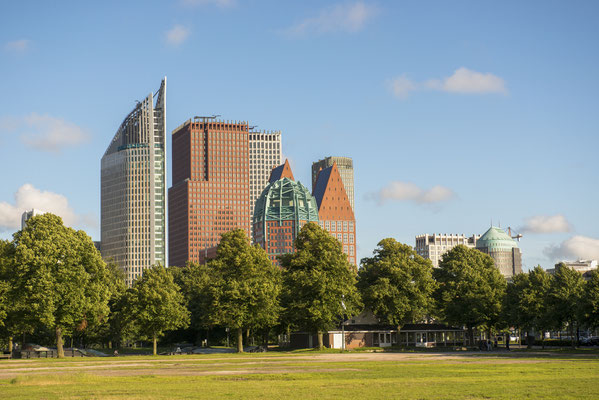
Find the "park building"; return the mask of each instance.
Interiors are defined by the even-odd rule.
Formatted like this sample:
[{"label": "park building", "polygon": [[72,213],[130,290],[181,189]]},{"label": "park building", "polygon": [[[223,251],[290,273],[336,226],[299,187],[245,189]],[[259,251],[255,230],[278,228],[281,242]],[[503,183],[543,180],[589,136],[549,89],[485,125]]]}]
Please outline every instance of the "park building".
[{"label": "park building", "polygon": [[489,255],[493,258],[495,265],[506,279],[511,279],[513,276],[522,272],[522,255],[516,241],[501,228],[492,226],[476,241],[476,248],[482,252]]},{"label": "park building", "polygon": [[339,172],[346,193],[352,209],[355,214],[354,199],[354,173],[353,160],[348,157],[335,157],[329,156],[312,164],[311,172],[312,180],[312,190],[314,191],[317,181],[318,176],[321,170],[331,167],[335,163]]},{"label": "park building", "polygon": [[422,257],[430,260],[435,268],[439,267],[439,263],[442,259],[443,254],[458,245],[463,245],[470,248],[475,248],[480,235],[476,235],[466,236],[462,234],[425,234],[419,235],[415,237],[415,252]]},{"label": "park building", "polygon": [[341,243],[343,252],[347,255],[350,264],[357,267],[357,261],[356,252],[357,248],[356,227],[354,212],[348,197],[338,168],[335,161],[330,167],[319,170],[316,182],[313,188],[313,195],[318,205],[319,223],[321,227],[334,237]]},{"label": "park building", "polygon": [[318,209],[316,201],[307,188],[300,183],[295,181],[287,159],[284,164],[272,170],[268,185],[262,192],[255,204],[253,219],[253,241],[265,250],[273,264],[279,265],[278,256],[295,251],[294,242],[299,232],[304,225],[311,222],[318,223]]},{"label": "park building", "polygon": [[105,260],[116,263],[124,272],[126,282],[129,286],[148,268],[156,264],[166,265],[166,149],[166,76],[156,93],[151,93],[134,107],[121,124],[104,154],[101,160],[101,243],[102,255]]},{"label": "park building", "polygon": [[169,265],[183,266],[189,261],[204,263],[209,259],[214,257],[222,234],[239,228],[244,230],[250,239],[249,140],[248,122],[242,121],[226,121],[218,120],[214,117],[194,117],[181,125],[172,132],[172,186],[169,190]]}]

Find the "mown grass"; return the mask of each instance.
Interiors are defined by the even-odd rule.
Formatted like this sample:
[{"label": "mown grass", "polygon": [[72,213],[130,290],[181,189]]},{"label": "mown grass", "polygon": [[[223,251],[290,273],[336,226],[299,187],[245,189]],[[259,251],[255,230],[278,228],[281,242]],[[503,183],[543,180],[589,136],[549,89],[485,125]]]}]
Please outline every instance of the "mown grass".
[{"label": "mown grass", "polygon": [[[599,398],[599,358],[564,354],[557,357],[529,357],[523,354],[498,358],[476,357],[464,357],[457,360],[427,359],[392,361],[344,361],[343,357],[330,361],[325,359],[307,360],[290,353],[280,354],[284,359],[271,355],[219,355],[159,357],[160,363],[142,367],[137,376],[102,376],[95,371],[59,373],[61,365],[88,365],[91,359],[75,360],[67,363],[57,360],[42,360],[41,367],[57,367],[39,374],[24,374],[16,378],[0,380],[0,398],[15,399],[43,398],[48,399],[94,398],[103,399],[141,399],[200,398],[219,399],[242,398],[329,399],[350,398],[455,399],[572,399]],[[125,357],[127,361],[155,361],[154,357]],[[92,359],[101,365],[105,362],[126,360],[112,357],[111,359]],[[215,373],[202,376],[176,376],[180,373]],[[116,373],[129,368],[116,366]],[[10,365],[9,361],[0,363],[0,368]]]}]

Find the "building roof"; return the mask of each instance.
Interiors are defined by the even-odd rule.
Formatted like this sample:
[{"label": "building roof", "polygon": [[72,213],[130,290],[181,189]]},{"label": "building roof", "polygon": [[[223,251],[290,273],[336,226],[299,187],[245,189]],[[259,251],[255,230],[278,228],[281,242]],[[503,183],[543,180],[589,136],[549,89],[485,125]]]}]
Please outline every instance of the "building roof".
[{"label": "building roof", "polygon": [[516,241],[509,236],[503,229],[496,227],[491,226],[478,240],[477,239],[476,248],[487,248],[491,251],[499,251],[506,250],[511,251],[512,248],[518,248]]},{"label": "building roof", "polygon": [[284,221],[289,220],[313,222],[318,222],[318,210],[316,201],[307,188],[300,183],[285,177],[269,184],[263,191],[256,203],[253,219],[253,223],[269,221]]},{"label": "building roof", "polygon": [[272,183],[283,178],[288,178],[292,180],[293,181],[295,181],[294,177],[289,164],[288,159],[286,159],[284,164],[278,166],[273,169],[270,176],[269,181],[269,183]]},{"label": "building roof", "polygon": [[336,220],[356,220],[338,169],[335,162],[333,165],[324,169],[319,172],[313,194],[318,205],[320,219],[325,220],[331,219]]},{"label": "building roof", "polygon": [[319,171],[316,182],[316,184],[313,190],[313,195],[315,198],[319,207],[322,202],[329,179],[333,166],[330,166]]}]

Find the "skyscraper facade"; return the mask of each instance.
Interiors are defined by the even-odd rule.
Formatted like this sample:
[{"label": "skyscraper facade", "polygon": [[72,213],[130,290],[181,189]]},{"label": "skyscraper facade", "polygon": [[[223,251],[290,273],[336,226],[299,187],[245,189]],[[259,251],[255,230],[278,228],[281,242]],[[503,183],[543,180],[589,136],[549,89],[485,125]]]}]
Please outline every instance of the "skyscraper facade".
[{"label": "skyscraper facade", "polygon": [[126,283],[129,285],[142,274],[144,270],[158,263],[165,265],[166,261],[166,164],[165,160],[166,148],[165,134],[166,130],[166,78],[164,78],[156,94],[151,93],[127,115],[117,131],[101,160],[101,245],[103,258],[117,263],[124,271]]},{"label": "skyscraper facade", "polygon": [[273,170],[268,184],[261,194],[256,203],[253,219],[253,241],[265,249],[274,265],[280,265],[277,256],[295,251],[294,242],[301,228],[307,223],[311,222],[318,223],[318,209],[316,201],[307,188],[300,183],[295,181],[287,160],[284,164]]},{"label": "skyscraper facade", "polygon": [[332,166],[334,162],[337,164],[337,168],[341,177],[345,190],[353,211],[355,212],[354,203],[354,176],[353,159],[346,157],[327,157],[312,164],[312,189],[314,192],[319,171]]},{"label": "skyscraper facade", "polygon": [[431,234],[417,235],[415,239],[416,243],[415,250],[417,254],[424,258],[430,259],[434,267],[437,268],[442,259],[442,255],[457,245],[464,245],[470,248],[475,248],[480,235],[473,235],[469,237],[462,234]]},{"label": "skyscraper facade", "polygon": [[269,182],[269,178],[272,170],[274,168],[282,163],[281,131],[249,132],[249,165],[250,171],[249,180],[250,194],[249,215],[251,220],[254,213],[254,207],[257,200]]},{"label": "skyscraper facade", "polygon": [[343,251],[347,256],[350,264],[357,266],[356,251],[357,246],[356,231],[356,226],[354,213],[343,185],[342,179],[335,162],[330,166],[319,171],[313,193],[317,203],[319,212],[319,225],[328,232],[341,243]]},{"label": "skyscraper facade", "polygon": [[221,234],[237,228],[244,229],[250,236],[249,145],[249,134],[247,122],[226,122],[203,117],[196,117],[186,122],[172,132],[172,186],[169,190],[169,265],[183,266],[188,260],[203,263],[214,256]]}]

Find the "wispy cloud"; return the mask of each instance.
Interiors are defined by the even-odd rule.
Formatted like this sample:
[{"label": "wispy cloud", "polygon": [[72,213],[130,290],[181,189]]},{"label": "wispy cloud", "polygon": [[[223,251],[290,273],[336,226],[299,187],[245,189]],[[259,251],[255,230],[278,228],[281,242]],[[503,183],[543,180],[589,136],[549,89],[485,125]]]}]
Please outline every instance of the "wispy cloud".
[{"label": "wispy cloud", "polygon": [[190,35],[190,31],[187,27],[177,24],[169,30],[165,32],[165,39],[168,44],[174,46],[178,46],[182,44]]},{"label": "wispy cloud", "polygon": [[519,228],[519,231],[533,233],[546,233],[569,232],[572,230],[571,225],[563,215],[559,214],[550,216],[543,215],[531,217],[525,220],[525,224]]},{"label": "wispy cloud", "polygon": [[370,194],[369,197],[378,201],[379,204],[383,204],[387,201],[411,201],[420,204],[431,204],[438,203],[450,200],[455,197],[455,193],[450,189],[444,186],[436,185],[429,189],[425,189],[421,188],[415,184],[410,182],[393,181],[375,193]]},{"label": "wispy cloud", "polygon": [[32,113],[24,117],[6,117],[0,118],[0,132],[11,133],[18,133],[23,143],[28,146],[38,150],[59,153],[63,148],[76,146],[88,141],[90,137],[89,133],[84,129],[71,122],[55,117],[46,114],[42,115],[36,113]]},{"label": "wispy cloud", "polygon": [[185,6],[196,6],[213,5],[218,7],[225,8],[232,7],[236,5],[236,0],[181,0],[181,4]]},{"label": "wispy cloud", "polygon": [[22,53],[28,50],[30,46],[31,42],[30,40],[26,39],[20,39],[14,41],[8,42],[4,45],[5,50],[17,53]]},{"label": "wispy cloud", "polygon": [[557,245],[547,247],[544,252],[547,257],[554,261],[558,261],[582,259],[595,259],[599,260],[599,239],[592,238],[584,236],[578,235],[570,238]]},{"label": "wispy cloud", "polygon": [[405,99],[414,91],[430,90],[464,94],[508,94],[505,82],[502,78],[490,73],[482,73],[462,67],[456,70],[451,76],[441,79],[430,79],[423,82],[416,82],[411,80],[404,74],[403,74],[388,81],[389,90],[397,97],[401,99]]},{"label": "wispy cloud", "polygon": [[308,34],[319,34],[337,32],[356,32],[362,30],[366,24],[378,14],[378,8],[372,4],[360,1],[334,5],[321,10],[318,15],[305,19],[286,29],[286,33],[292,36],[300,36]]},{"label": "wispy cloud", "polygon": [[80,224],[95,228],[97,221],[89,216],[76,214],[70,205],[66,197],[62,195],[48,191],[42,191],[27,183],[20,187],[14,195],[14,203],[0,202],[0,231],[12,231],[20,229],[21,219],[22,212],[35,208],[43,212],[49,212],[62,217],[65,224],[70,226]]}]

